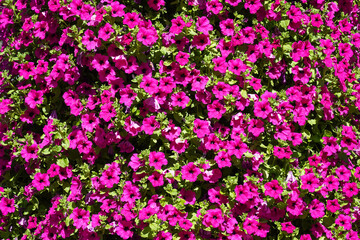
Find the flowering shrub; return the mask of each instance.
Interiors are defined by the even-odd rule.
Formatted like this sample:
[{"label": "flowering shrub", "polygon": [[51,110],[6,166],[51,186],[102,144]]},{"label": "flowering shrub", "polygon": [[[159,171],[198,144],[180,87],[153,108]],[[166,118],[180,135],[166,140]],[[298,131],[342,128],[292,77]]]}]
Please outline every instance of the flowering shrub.
[{"label": "flowering shrub", "polygon": [[360,215],[359,201],[360,173],[360,128],[360,70],[360,10],[356,0],[325,1],[321,0],[284,1],[252,0],[169,1],[157,0],[113,1],[51,0],[47,1],[1,0],[0,27],[1,48],[0,103],[0,239],[262,239],[359,239]]}]

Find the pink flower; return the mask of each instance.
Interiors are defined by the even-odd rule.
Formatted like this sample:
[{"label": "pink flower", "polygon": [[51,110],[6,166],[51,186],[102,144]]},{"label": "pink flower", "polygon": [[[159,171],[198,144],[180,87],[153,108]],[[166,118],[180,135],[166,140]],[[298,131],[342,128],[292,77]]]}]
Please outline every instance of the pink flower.
[{"label": "pink flower", "polygon": [[221,21],[219,25],[220,25],[220,28],[223,35],[228,36],[233,36],[234,34],[234,20],[232,19],[227,19],[222,21]]},{"label": "pink flower", "polygon": [[227,67],[228,67],[228,63],[226,62],[226,58],[224,57],[216,57],[218,58],[213,58],[212,60],[214,64],[214,71],[219,71],[221,73],[226,73]]},{"label": "pink flower", "polygon": [[345,183],[344,188],[343,186],[343,191],[346,197],[350,197],[349,198],[353,196],[358,194],[359,190],[357,186],[357,183],[353,182],[349,183]]},{"label": "pink flower", "polygon": [[11,108],[9,105],[13,103],[13,100],[11,99],[2,99],[4,100],[0,100],[0,114],[4,114],[8,112]]},{"label": "pink flower", "polygon": [[208,34],[208,32],[213,30],[213,26],[211,25],[209,19],[205,16],[201,16],[203,17],[199,17],[196,23],[196,28],[198,31],[203,33]]},{"label": "pink flower", "polygon": [[153,172],[152,175],[149,176],[148,179],[153,186],[153,187],[157,187],[162,186],[164,185],[163,174],[161,174],[157,172]]},{"label": "pink flower", "polygon": [[43,190],[45,187],[50,186],[49,175],[46,173],[41,173],[39,172],[34,175],[34,180],[32,181],[32,185],[39,191]]},{"label": "pink flower", "polygon": [[324,203],[320,202],[318,199],[314,199],[309,206],[309,210],[312,218],[316,219],[318,218],[322,218],[325,214],[325,207]]},{"label": "pink flower", "polygon": [[328,176],[324,181],[324,182],[326,186],[329,191],[338,190],[339,184],[339,179],[332,175]]},{"label": "pink flower", "polygon": [[131,89],[130,85],[127,85],[126,88],[124,88],[119,91],[120,97],[119,103],[123,104],[128,107],[130,107],[135,99],[136,99],[137,94]]},{"label": "pink flower", "polygon": [[74,226],[78,229],[85,229],[88,225],[90,218],[90,212],[84,209],[83,209],[76,207],[70,215],[69,217],[74,220]]},{"label": "pink flower", "polygon": [[104,26],[99,29],[98,34],[99,38],[105,41],[107,41],[111,36],[111,35],[114,31],[114,30],[110,24],[108,23],[107,22]]},{"label": "pink flower", "polygon": [[292,68],[292,73],[294,74],[294,78],[292,79],[296,82],[297,81],[299,81],[304,84],[307,84],[312,75],[312,74],[309,67],[300,68],[297,64],[296,66]]},{"label": "pink flower", "polygon": [[305,203],[301,198],[293,199],[289,198],[287,201],[287,206],[286,210],[291,214],[295,216],[297,216],[302,215],[302,214],[305,209],[306,204]]},{"label": "pink flower", "polygon": [[254,115],[257,117],[263,118],[263,119],[267,118],[268,115],[273,111],[271,107],[269,102],[266,100],[262,100],[264,101],[259,101],[255,102],[254,107]]},{"label": "pink flower", "polygon": [[5,197],[3,197],[2,199],[1,197],[0,206],[0,210],[3,216],[5,216],[9,214],[10,213],[16,212],[15,211],[15,206],[14,202],[15,203],[14,199],[9,199]]},{"label": "pink flower", "polygon": [[126,181],[124,186],[123,188],[123,192],[121,197],[121,201],[124,202],[131,203],[129,204],[134,204],[136,201],[136,199],[140,199],[141,197],[141,195],[138,187],[130,182],[131,181]]},{"label": "pink flower", "polygon": [[335,221],[335,225],[336,224],[340,226],[344,227],[345,230],[350,230],[352,227],[351,221],[351,217],[343,214],[340,214]]},{"label": "pink flower", "polygon": [[235,7],[243,0],[225,0],[225,2],[229,3],[231,6]]},{"label": "pink flower", "polygon": [[302,184],[301,189],[306,189],[310,191],[308,192],[314,192],[319,186],[319,180],[313,173],[309,173],[302,176],[301,175],[301,180]]},{"label": "pink flower", "polygon": [[208,112],[208,116],[209,118],[213,118],[220,119],[225,112],[226,114],[226,109],[219,101],[215,100],[214,100],[212,104],[207,105]]},{"label": "pink flower", "polygon": [[312,14],[311,17],[311,22],[313,26],[318,28],[322,26],[323,24],[323,22],[320,14]]},{"label": "pink flower", "polygon": [[209,127],[210,125],[209,121],[197,119],[195,119],[194,122],[194,126],[193,130],[197,135],[198,138],[203,138],[210,133]]},{"label": "pink flower", "polygon": [[222,4],[217,0],[212,0],[207,2],[206,3],[206,11],[208,12],[212,12],[216,15],[220,13],[220,12],[223,8]]},{"label": "pink flower", "polygon": [[176,93],[171,96],[172,104],[172,105],[176,107],[177,106],[182,108],[182,109],[186,108],[187,104],[189,103],[190,99],[185,93],[186,92],[179,92],[177,93]]},{"label": "pink flower", "polygon": [[113,103],[107,103],[101,106],[101,110],[99,114],[99,117],[103,119],[104,121],[109,122],[112,118],[116,116],[116,111],[112,104]]},{"label": "pink flower", "polygon": [[261,89],[262,87],[261,83],[261,79],[255,78],[254,77],[250,80],[249,81],[249,85],[253,87],[255,91],[256,90],[257,91]]},{"label": "pink flower", "polygon": [[172,24],[172,25],[169,30],[170,33],[176,34],[180,34],[182,31],[182,30],[186,25],[186,24],[181,16],[179,16],[176,18],[171,20]]},{"label": "pink flower", "polygon": [[86,47],[89,51],[97,49],[101,44],[101,40],[95,37],[94,32],[91,30],[87,29],[84,33],[84,36],[82,38],[82,42]]},{"label": "pink flower", "polygon": [[125,13],[124,10],[126,7],[125,5],[118,3],[120,2],[115,1],[113,3],[112,1],[110,5],[111,7],[111,16],[115,18],[116,17],[123,17]]},{"label": "pink flower", "polygon": [[264,185],[265,191],[265,195],[268,196],[272,197],[276,199],[280,199],[282,194],[283,190],[282,186],[280,186],[277,180],[272,180],[272,181],[267,183]]},{"label": "pink flower", "polygon": [[158,170],[161,170],[161,168],[163,165],[167,165],[168,163],[167,159],[165,158],[165,154],[162,152],[150,152],[149,157],[149,166],[151,166]]},{"label": "pink flower", "polygon": [[24,161],[29,162],[30,159],[37,159],[38,157],[37,153],[38,151],[38,146],[35,142],[34,144],[30,145],[31,146],[27,145],[22,149],[21,154],[21,156],[26,160]]},{"label": "pink flower", "polygon": [[151,135],[152,135],[155,130],[160,127],[160,123],[155,120],[155,116],[150,116],[149,118],[145,118],[143,121],[141,128],[146,134]]},{"label": "pink flower", "polygon": [[240,76],[241,73],[246,71],[248,68],[249,67],[245,64],[243,62],[241,59],[236,59],[232,60],[229,60],[228,65],[228,69],[233,73],[238,76]]},{"label": "pink flower", "polygon": [[348,169],[343,165],[342,165],[335,170],[336,174],[339,178],[339,180],[346,182],[349,182],[349,180],[351,176],[351,171]]},{"label": "pink flower", "polygon": [[132,29],[136,27],[134,26],[138,26],[140,21],[139,14],[135,12],[129,12],[124,15],[123,24],[128,25],[129,28]]},{"label": "pink flower", "polygon": [[146,92],[151,95],[156,94],[154,93],[158,92],[158,80],[155,79],[151,77],[145,76],[144,76],[141,83],[140,82],[140,87],[144,89],[145,91]]},{"label": "pink flower", "polygon": [[283,222],[285,223],[281,223],[282,229],[280,230],[287,232],[289,234],[293,233],[293,231],[297,228],[290,222]]},{"label": "pink flower", "polygon": [[201,51],[205,50],[206,46],[210,45],[211,43],[209,36],[204,34],[202,34],[194,36],[192,43],[193,47],[194,46]]},{"label": "pink flower", "polygon": [[339,43],[338,46],[338,48],[340,56],[344,57],[346,59],[350,59],[353,55],[353,51],[351,49],[351,45],[347,43]]},{"label": "pink flower", "polygon": [[151,46],[157,41],[158,37],[156,30],[153,28],[147,29],[149,28],[140,27],[139,31],[137,34],[137,40],[146,46],[150,47]]},{"label": "pink flower", "polygon": [[107,188],[112,188],[114,184],[118,184],[120,179],[119,175],[120,173],[119,169],[110,167],[109,169],[103,171],[102,176],[101,174],[100,180],[101,184],[102,184]]},{"label": "pink flower", "polygon": [[105,70],[109,68],[110,66],[110,64],[108,60],[108,56],[99,54],[95,54],[94,58],[91,63],[92,63],[92,67],[93,67],[99,72],[103,70]]},{"label": "pink flower", "polygon": [[28,108],[24,113],[24,114],[20,116],[20,119],[22,122],[31,123],[29,124],[33,123],[33,119],[39,114],[40,114],[40,110],[39,112],[38,108]]},{"label": "pink flower", "polygon": [[182,66],[186,65],[189,61],[189,59],[190,55],[184,52],[180,51],[179,52],[176,56],[175,58],[178,63]]},{"label": "pink flower", "polygon": [[338,199],[334,199],[332,200],[327,200],[327,204],[326,209],[331,212],[334,213],[341,208],[340,207],[340,206],[338,202]]},{"label": "pink flower", "polygon": [[218,228],[224,221],[224,220],[221,209],[215,208],[217,209],[212,209],[208,210],[206,214],[204,216],[203,220],[203,224],[208,227],[213,226],[211,227]]},{"label": "pink flower", "polygon": [[165,6],[165,1],[163,0],[148,0],[148,3],[149,7],[156,11],[159,11],[161,8],[161,6]]},{"label": "pink flower", "polygon": [[180,190],[180,194],[181,196],[185,201],[184,205],[189,205],[187,204],[194,205],[196,201],[196,194],[195,192],[190,190],[185,190],[184,188]]},{"label": "pink flower", "polygon": [[230,155],[226,152],[224,151],[220,151],[215,157],[214,159],[216,163],[217,163],[219,168],[230,167],[231,167],[232,163],[231,165],[231,159]]},{"label": "pink flower", "polygon": [[248,131],[254,135],[254,137],[258,137],[260,134],[264,132],[264,122],[260,120],[256,119],[251,119],[249,124],[248,127]]},{"label": "pink flower", "polygon": [[251,195],[250,190],[248,185],[237,185],[234,190],[236,196],[235,200],[241,202],[239,203],[245,204],[249,199]]},{"label": "pink flower", "polygon": [[184,166],[182,166],[181,174],[182,172],[182,178],[183,180],[187,180],[191,182],[195,182],[196,181],[199,174],[201,174],[201,172],[199,168],[192,162],[191,162]]},{"label": "pink flower", "polygon": [[99,125],[100,121],[96,116],[95,113],[91,113],[89,114],[85,114],[81,116],[81,124],[82,128],[90,132],[93,132],[97,125]]}]

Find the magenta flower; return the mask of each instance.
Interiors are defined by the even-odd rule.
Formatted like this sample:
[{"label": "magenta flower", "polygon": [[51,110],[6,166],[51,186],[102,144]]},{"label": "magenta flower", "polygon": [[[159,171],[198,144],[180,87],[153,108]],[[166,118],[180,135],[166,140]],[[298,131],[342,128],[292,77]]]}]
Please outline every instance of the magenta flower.
[{"label": "magenta flower", "polygon": [[194,46],[201,51],[205,50],[206,46],[210,45],[211,43],[209,36],[204,34],[202,34],[194,36],[192,43],[193,47]]},{"label": "magenta flower", "polygon": [[221,209],[215,208],[217,209],[212,209],[208,210],[206,214],[204,216],[203,220],[203,224],[208,227],[211,226],[215,228],[218,228],[224,221],[224,217],[223,217]]},{"label": "magenta flower", "polygon": [[135,12],[129,12],[124,15],[123,24],[128,25],[129,28],[132,29],[136,27],[134,26],[138,26],[140,21],[139,14]]},{"label": "magenta flower", "polygon": [[265,191],[265,195],[272,197],[276,199],[280,199],[282,194],[283,190],[282,186],[280,186],[277,180],[272,180],[264,185]]},{"label": "magenta flower", "polygon": [[256,119],[251,119],[249,124],[248,127],[248,131],[254,135],[254,137],[258,137],[260,134],[264,132],[264,122],[260,120]]},{"label": "magenta flower", "polygon": [[21,152],[21,156],[25,159],[26,162],[29,162],[30,159],[37,159],[38,157],[38,153],[37,155],[38,149],[38,145],[35,143],[31,145],[25,145]]},{"label": "magenta flower", "polygon": [[78,229],[85,229],[88,225],[90,217],[90,212],[84,209],[83,209],[76,207],[70,215],[69,217],[74,220],[74,226]]},{"label": "magenta flower", "polygon": [[165,6],[165,1],[163,0],[148,0],[148,3],[149,7],[156,11],[159,11],[161,8],[161,6]]},{"label": "magenta flower", "polygon": [[293,231],[297,228],[290,222],[283,222],[285,223],[281,223],[282,229],[280,230],[287,232],[289,234],[293,233]]},{"label": "magenta flower", "polygon": [[41,104],[43,101],[43,91],[37,91],[32,89],[30,91],[25,99],[25,103],[31,108],[34,108],[38,105],[36,104]]},{"label": "magenta flower", "polygon": [[82,38],[82,42],[86,47],[89,51],[97,49],[101,44],[101,40],[95,37],[94,32],[91,30],[87,29],[84,33],[84,36]]},{"label": "magenta flower", "polygon": [[345,183],[343,188],[343,192],[345,195],[345,196],[350,198],[351,197],[358,194],[359,190],[357,186],[357,183],[354,182],[348,183],[349,182]]},{"label": "magenta flower", "polygon": [[162,152],[150,152],[149,157],[149,166],[151,166],[158,170],[161,170],[161,168],[163,165],[167,165],[168,163],[167,159],[165,158],[165,154]]},{"label": "magenta flower", "polygon": [[110,24],[108,23],[107,23],[102,27],[100,28],[98,34],[99,38],[105,41],[106,41],[110,38],[112,33],[114,32],[114,30]]},{"label": "magenta flower", "polygon": [[206,3],[206,11],[211,12],[212,12],[216,15],[220,13],[220,12],[223,8],[222,4],[217,0],[212,0],[207,2]]},{"label": "magenta flower", "polygon": [[121,197],[121,201],[124,202],[126,202],[131,204],[135,203],[136,199],[140,199],[141,197],[141,195],[138,187],[130,182],[131,181],[127,181],[124,186],[123,188],[123,192]]},{"label": "magenta flower", "polygon": [[343,165],[340,166],[340,167],[335,170],[336,175],[338,176],[340,181],[349,182],[351,175],[351,171],[348,169]]},{"label": "magenta flower", "polygon": [[189,103],[190,99],[186,94],[185,92],[179,92],[177,93],[176,93],[171,96],[172,104],[172,105],[176,107],[177,106],[182,108],[182,109],[186,108],[187,104]]},{"label": "magenta flower", "polygon": [[215,157],[214,159],[217,164],[219,168],[230,167],[231,167],[232,163],[231,165],[231,159],[230,155],[226,152],[224,151],[220,151]]},{"label": "magenta flower", "polygon": [[259,101],[255,102],[254,107],[254,115],[257,117],[263,118],[264,119],[273,111],[271,107],[269,102],[266,100],[262,100],[264,101]]},{"label": "magenta flower", "polygon": [[146,134],[151,135],[152,135],[155,130],[160,127],[160,123],[155,120],[155,116],[151,116],[149,117],[144,119],[142,123],[141,130],[145,132]]},{"label": "magenta flower", "polygon": [[0,210],[3,216],[5,216],[11,213],[15,212],[15,203],[14,199],[9,199],[5,197],[2,197],[0,201]]},{"label": "magenta flower", "polygon": [[34,175],[34,180],[32,181],[32,185],[39,191],[43,190],[45,187],[50,186],[49,175],[46,173],[41,173],[39,172]]},{"label": "magenta flower", "polygon": [[113,103],[107,103],[101,106],[101,110],[99,114],[99,117],[103,119],[104,121],[108,122],[114,117],[115,117],[117,113],[115,109],[112,104]]},{"label": "magenta flower", "polygon": [[232,19],[227,19],[222,21],[221,21],[219,25],[220,25],[220,28],[223,35],[228,36],[233,36],[234,34],[234,20]]},{"label": "magenta flower", "polygon": [[153,174],[148,177],[148,179],[153,186],[153,187],[157,187],[165,185],[164,184],[164,179],[163,181],[164,177],[163,174],[157,172],[153,172]]},{"label": "magenta flower", "polygon": [[324,203],[320,202],[318,199],[314,199],[310,204],[308,207],[309,207],[309,211],[312,218],[316,219],[318,218],[322,218],[325,214],[325,207]]},{"label": "magenta flower", "polygon": [[336,224],[343,227],[346,230],[350,230],[352,227],[351,221],[351,217],[343,214],[340,214],[335,221],[335,225]]},{"label": "magenta flower", "polygon": [[213,26],[211,25],[209,19],[205,16],[201,16],[203,17],[199,17],[196,23],[196,29],[200,32],[205,33],[203,34],[208,34],[208,32],[213,30]]},{"label": "magenta flower", "polygon": [[186,24],[181,16],[178,16],[178,17],[171,20],[172,24],[172,25],[169,30],[170,33],[176,34],[176,35],[181,33],[183,28],[187,25]]},{"label": "magenta flower", "polygon": [[335,199],[331,200],[327,200],[327,204],[326,209],[331,212],[334,213],[340,209],[340,206],[338,202],[338,199]]},{"label": "magenta flower", "polygon": [[110,64],[108,60],[109,59],[108,56],[99,54],[97,54],[94,57],[93,61],[92,59],[92,67],[93,67],[99,72],[103,70],[105,70],[109,68],[110,66]]},{"label": "magenta flower", "polygon": [[182,66],[185,66],[189,61],[189,59],[190,55],[184,52],[180,51],[179,51],[175,58],[178,63]]},{"label": "magenta flower", "polygon": [[220,119],[225,112],[226,114],[226,109],[219,101],[215,100],[214,100],[212,104],[207,105],[208,113],[209,118],[213,118]]},{"label": "magenta flower", "polygon": [[197,135],[198,138],[203,138],[210,133],[209,126],[210,126],[210,122],[205,120],[195,119],[194,121],[194,125],[193,130]]},{"label": "magenta flower", "polygon": [[300,198],[294,199],[289,198],[287,201],[287,205],[286,210],[291,214],[295,216],[303,215],[302,214],[306,207],[306,203]]},{"label": "magenta flower", "polygon": [[308,192],[314,192],[319,186],[319,180],[313,173],[309,173],[302,176],[301,175],[301,180],[302,184],[301,189],[306,189],[310,191]]},{"label": "magenta flower", "polygon": [[192,162],[191,162],[186,165],[182,167],[181,174],[182,172],[182,178],[183,180],[187,180],[191,182],[195,182],[196,181],[198,176],[201,172],[199,168]]},{"label": "magenta flower", "polygon": [[139,32],[137,34],[137,40],[146,46],[150,47],[151,46],[157,41],[158,37],[156,30],[153,28],[149,28],[151,29],[141,27],[139,30]]}]

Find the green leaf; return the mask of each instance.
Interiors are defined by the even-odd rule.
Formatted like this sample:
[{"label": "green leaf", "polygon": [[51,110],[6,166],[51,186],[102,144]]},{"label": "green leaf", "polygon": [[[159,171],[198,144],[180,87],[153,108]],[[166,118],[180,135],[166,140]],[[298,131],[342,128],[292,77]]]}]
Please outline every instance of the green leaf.
[{"label": "green leaf", "polygon": [[251,153],[249,152],[246,152],[245,154],[244,152],[244,156],[248,158],[252,158],[255,156]]},{"label": "green leaf", "polygon": [[66,157],[62,158],[61,158],[57,160],[57,165],[59,165],[59,166],[64,168],[69,166],[69,162],[68,158],[64,158]]},{"label": "green leaf", "polygon": [[51,149],[56,152],[60,152],[62,150],[62,146],[58,145],[55,146]]}]

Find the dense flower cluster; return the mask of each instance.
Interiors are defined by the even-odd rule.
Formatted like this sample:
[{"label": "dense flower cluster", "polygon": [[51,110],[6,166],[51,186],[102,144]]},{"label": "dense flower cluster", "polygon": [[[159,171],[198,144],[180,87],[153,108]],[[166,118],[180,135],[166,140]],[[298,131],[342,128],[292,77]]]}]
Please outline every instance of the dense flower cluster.
[{"label": "dense flower cluster", "polygon": [[0,0],[0,235],[1,239],[168,239],[301,239],[340,239],[359,240],[360,214],[359,190],[360,186],[360,82],[360,8],[356,0],[304,0],[300,1],[270,0],[181,0],[174,1],[154,0],[97,0],[93,1],[71,0],[28,1],[22,0]]}]

